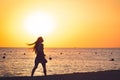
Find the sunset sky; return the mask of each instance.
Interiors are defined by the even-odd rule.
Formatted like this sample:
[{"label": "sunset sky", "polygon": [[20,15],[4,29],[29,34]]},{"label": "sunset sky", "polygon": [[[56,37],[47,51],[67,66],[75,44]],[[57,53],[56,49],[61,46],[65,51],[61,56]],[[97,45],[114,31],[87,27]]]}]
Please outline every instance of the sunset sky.
[{"label": "sunset sky", "polygon": [[37,37],[42,36],[44,39],[44,43],[45,47],[70,47],[91,48],[116,48],[120,47],[120,0],[0,0],[0,47],[27,47],[26,43],[31,43],[35,41]]}]

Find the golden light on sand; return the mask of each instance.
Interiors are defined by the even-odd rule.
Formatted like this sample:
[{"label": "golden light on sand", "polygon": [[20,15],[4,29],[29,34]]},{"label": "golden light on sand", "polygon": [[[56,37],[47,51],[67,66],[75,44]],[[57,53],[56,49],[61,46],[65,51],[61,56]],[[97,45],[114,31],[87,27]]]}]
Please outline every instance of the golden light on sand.
[{"label": "golden light on sand", "polygon": [[50,33],[54,30],[56,22],[55,24],[55,21],[51,15],[44,13],[39,12],[35,12],[33,13],[32,13],[28,15],[27,16],[24,22],[24,27],[26,28],[27,32],[30,32],[28,33],[35,35],[33,36],[38,36],[43,35],[41,36],[46,35]]}]

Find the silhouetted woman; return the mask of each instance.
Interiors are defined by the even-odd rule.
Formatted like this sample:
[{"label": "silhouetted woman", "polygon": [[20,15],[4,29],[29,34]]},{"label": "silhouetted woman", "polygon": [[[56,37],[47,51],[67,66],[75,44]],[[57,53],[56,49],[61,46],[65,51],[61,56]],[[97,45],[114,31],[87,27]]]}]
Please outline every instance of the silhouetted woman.
[{"label": "silhouetted woman", "polygon": [[43,68],[44,75],[46,76],[46,66],[47,60],[45,58],[44,49],[44,45],[41,43],[44,41],[42,37],[39,37],[34,43],[30,44],[27,45],[34,45],[34,48],[33,48],[36,54],[35,62],[34,66],[32,70],[31,76],[33,76],[35,71],[37,68],[39,63],[41,63]]}]

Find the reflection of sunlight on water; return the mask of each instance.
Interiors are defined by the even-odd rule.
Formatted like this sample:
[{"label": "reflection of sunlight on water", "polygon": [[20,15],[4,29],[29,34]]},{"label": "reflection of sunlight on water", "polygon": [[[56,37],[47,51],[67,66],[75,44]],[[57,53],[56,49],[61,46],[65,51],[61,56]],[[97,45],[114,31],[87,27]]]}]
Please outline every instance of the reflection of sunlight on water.
[{"label": "reflection of sunlight on water", "polygon": [[[120,69],[120,53],[120,49],[114,49],[116,50],[108,49],[98,49],[100,50],[92,49],[94,50],[86,49],[49,49],[45,50],[47,61],[48,59],[47,67],[47,71],[48,75],[53,74],[63,74],[68,73],[85,72],[100,71],[107,70]],[[23,49],[0,49],[0,76],[30,76],[31,72],[32,67],[33,69],[35,55],[32,51],[32,50],[21,48]],[[43,72],[41,64],[40,63],[35,73],[36,76],[43,75]],[[4,59],[1,57],[5,54],[3,53],[6,53],[6,58]],[[110,61],[111,58],[113,58],[116,60],[114,61]],[[53,59],[49,60],[49,58],[50,57]],[[111,51],[113,52],[111,55]],[[97,54],[95,53],[96,51],[97,53]],[[26,53],[26,55],[23,54]]]}]

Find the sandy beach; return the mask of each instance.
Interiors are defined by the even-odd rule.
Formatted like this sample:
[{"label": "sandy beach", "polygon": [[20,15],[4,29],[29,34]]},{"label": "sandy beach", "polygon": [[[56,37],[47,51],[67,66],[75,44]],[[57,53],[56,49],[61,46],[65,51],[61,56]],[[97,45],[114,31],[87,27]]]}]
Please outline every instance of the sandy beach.
[{"label": "sandy beach", "polygon": [[16,77],[18,76],[12,77],[1,77],[0,80],[120,80],[120,70],[108,70],[110,71],[105,71],[93,72],[79,73],[64,74],[53,75],[49,75],[45,77],[46,76],[36,76],[32,77],[28,76],[20,76]]}]

